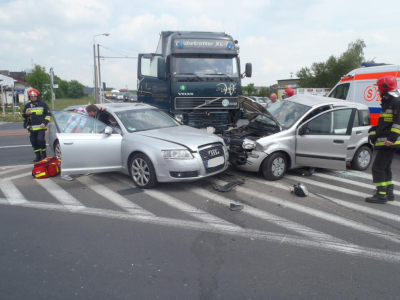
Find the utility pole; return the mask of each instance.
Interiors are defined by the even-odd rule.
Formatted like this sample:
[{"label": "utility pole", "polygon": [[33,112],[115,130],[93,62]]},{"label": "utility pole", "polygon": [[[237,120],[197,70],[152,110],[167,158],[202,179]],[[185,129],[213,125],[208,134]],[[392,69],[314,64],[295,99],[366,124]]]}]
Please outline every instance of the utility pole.
[{"label": "utility pole", "polygon": [[98,64],[98,68],[99,84],[99,103],[103,103],[102,90],[101,72],[100,67],[100,59],[99,44],[97,44]]},{"label": "utility pole", "polygon": [[93,47],[94,53],[94,73],[95,85],[94,89],[95,93],[95,103],[99,103],[98,100],[98,92],[97,77],[97,73],[96,56],[96,48],[94,43]]},{"label": "utility pole", "polygon": [[[4,85],[0,84],[1,92],[2,108],[3,115],[4,121],[6,121],[5,108],[5,99],[3,95],[3,86]],[[1,78],[0,81],[3,81]]]},{"label": "utility pole", "polygon": [[53,111],[54,109],[54,96],[53,91],[54,75],[53,68],[50,68],[50,79],[51,93],[52,109]]}]

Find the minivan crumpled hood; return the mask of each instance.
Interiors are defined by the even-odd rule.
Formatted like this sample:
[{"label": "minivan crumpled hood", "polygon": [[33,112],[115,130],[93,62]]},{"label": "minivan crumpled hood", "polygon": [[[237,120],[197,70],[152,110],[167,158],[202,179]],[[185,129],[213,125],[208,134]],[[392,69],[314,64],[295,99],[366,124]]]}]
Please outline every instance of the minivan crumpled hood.
[{"label": "minivan crumpled hood", "polygon": [[258,103],[253,101],[249,98],[244,96],[239,96],[239,102],[241,106],[245,113],[246,118],[250,121],[259,115],[263,115],[274,121],[280,129],[280,131],[284,130],[279,122],[265,107]]},{"label": "minivan crumpled hood", "polygon": [[215,143],[222,143],[222,139],[217,136],[213,134],[208,133],[200,129],[196,129],[185,125],[184,126],[170,127],[136,132],[134,133],[140,135],[165,141],[184,146],[188,148],[193,151],[198,151],[198,146]]}]

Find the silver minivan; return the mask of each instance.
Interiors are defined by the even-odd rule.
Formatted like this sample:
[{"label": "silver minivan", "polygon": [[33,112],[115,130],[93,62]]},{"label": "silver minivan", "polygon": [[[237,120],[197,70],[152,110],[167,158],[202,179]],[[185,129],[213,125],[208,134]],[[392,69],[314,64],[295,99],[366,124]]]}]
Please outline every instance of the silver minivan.
[{"label": "silver minivan", "polygon": [[368,142],[368,131],[370,127],[370,117],[368,107],[362,104],[329,98],[310,95],[296,95],[290,98],[276,102],[268,109],[246,97],[240,97],[240,102],[249,121],[247,125],[232,129],[224,133],[223,138],[229,149],[229,161],[239,169],[254,172],[262,172],[265,178],[269,180],[279,180],[290,169],[305,167],[314,167],[341,170],[345,170],[348,162],[355,170],[366,170],[371,163],[373,146]]}]

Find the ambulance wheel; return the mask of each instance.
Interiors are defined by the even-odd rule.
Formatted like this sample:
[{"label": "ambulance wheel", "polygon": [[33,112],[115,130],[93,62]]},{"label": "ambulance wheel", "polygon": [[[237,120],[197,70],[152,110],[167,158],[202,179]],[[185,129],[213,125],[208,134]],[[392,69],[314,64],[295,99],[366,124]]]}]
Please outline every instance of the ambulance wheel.
[{"label": "ambulance wheel", "polygon": [[152,188],[158,184],[156,176],[155,170],[151,161],[146,155],[140,153],[133,156],[131,160],[130,167],[130,173],[135,185],[139,187],[144,189],[148,189]]},{"label": "ambulance wheel", "polygon": [[268,156],[264,161],[261,167],[261,169],[262,173],[267,180],[272,181],[278,180],[282,178],[286,172],[287,168],[287,158],[285,154],[281,152],[277,152]]},{"label": "ambulance wheel", "polygon": [[350,163],[350,164],[353,169],[362,171],[367,169],[370,165],[372,161],[372,153],[371,149],[367,146],[363,146],[358,149],[354,155],[353,159]]},{"label": "ambulance wheel", "polygon": [[59,158],[61,158],[61,149],[59,141],[57,140],[54,144],[54,155],[58,157]]}]

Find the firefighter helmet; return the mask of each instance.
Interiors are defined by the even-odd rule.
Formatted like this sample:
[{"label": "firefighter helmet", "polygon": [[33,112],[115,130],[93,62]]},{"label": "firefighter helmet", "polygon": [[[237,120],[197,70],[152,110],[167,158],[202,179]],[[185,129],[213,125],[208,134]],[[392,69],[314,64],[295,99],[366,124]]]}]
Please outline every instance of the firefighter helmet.
[{"label": "firefighter helmet", "polygon": [[285,92],[288,98],[289,97],[294,96],[295,94],[295,93],[294,89],[290,88],[287,88],[285,91]]},{"label": "firefighter helmet", "polygon": [[30,91],[29,89],[28,96],[37,96],[35,97],[39,98],[40,94],[38,90],[34,89],[31,89]]},{"label": "firefighter helmet", "polygon": [[381,77],[377,80],[377,81],[375,85],[377,85],[380,93],[382,94],[386,94],[390,92],[398,89],[398,86],[396,78],[394,76],[390,76],[389,75]]}]

